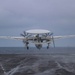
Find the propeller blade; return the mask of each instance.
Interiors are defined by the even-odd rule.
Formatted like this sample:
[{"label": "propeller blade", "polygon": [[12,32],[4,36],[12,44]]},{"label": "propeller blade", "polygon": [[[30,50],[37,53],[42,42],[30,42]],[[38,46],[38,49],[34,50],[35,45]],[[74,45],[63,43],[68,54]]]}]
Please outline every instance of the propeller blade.
[{"label": "propeller blade", "polygon": [[55,47],[55,42],[53,37],[52,35],[53,46]]},{"label": "propeller blade", "polygon": [[26,36],[23,34],[19,34],[24,37]]},{"label": "propeller blade", "polygon": [[52,36],[53,45],[55,48],[55,43],[53,35],[53,33],[51,33],[50,36]]},{"label": "propeller blade", "polygon": [[26,32],[24,30],[22,34],[19,34],[24,37],[26,36]]},{"label": "propeller blade", "polygon": [[53,34],[52,32],[49,36],[53,35]]},{"label": "propeller blade", "polygon": [[25,31],[23,32],[26,37],[26,32]]},{"label": "propeller blade", "polygon": [[46,37],[50,35],[46,33],[41,35],[45,36],[43,37]]}]

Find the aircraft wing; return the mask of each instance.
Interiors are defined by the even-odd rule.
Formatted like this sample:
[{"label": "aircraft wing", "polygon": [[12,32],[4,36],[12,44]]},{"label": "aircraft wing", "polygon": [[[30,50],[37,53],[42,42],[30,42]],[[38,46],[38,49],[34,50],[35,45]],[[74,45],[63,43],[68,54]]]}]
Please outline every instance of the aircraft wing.
[{"label": "aircraft wing", "polygon": [[[26,38],[27,37],[21,37],[9,36],[0,36],[0,39],[14,39],[19,40],[23,40],[28,39],[26,40],[31,40],[36,39],[34,37],[30,37]],[[71,38],[75,37],[75,35],[67,35],[63,36],[53,36],[54,39],[58,39],[65,38]],[[44,38],[43,36],[42,40],[51,39],[51,37],[48,37]]]},{"label": "aircraft wing", "polygon": [[0,36],[0,39],[10,39],[21,40],[33,40],[33,37],[21,37],[9,36]]},{"label": "aircraft wing", "polygon": [[27,39],[24,37],[17,37],[11,36],[13,37],[9,36],[0,36],[0,39],[11,39],[22,40]]},{"label": "aircraft wing", "polygon": [[71,38],[75,37],[75,35],[67,35],[63,36],[53,36],[54,39],[58,39],[65,38]]}]

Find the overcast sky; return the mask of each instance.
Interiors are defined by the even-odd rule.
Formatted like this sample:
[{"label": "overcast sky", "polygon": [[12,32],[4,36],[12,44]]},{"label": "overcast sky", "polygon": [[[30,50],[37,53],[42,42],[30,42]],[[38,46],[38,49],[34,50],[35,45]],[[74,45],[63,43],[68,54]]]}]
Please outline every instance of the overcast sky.
[{"label": "overcast sky", "polygon": [[[24,30],[35,29],[39,29],[37,28],[43,29],[47,29],[53,32],[55,36],[56,35],[64,35],[75,34],[75,0],[0,0],[0,36],[6,35],[7,36],[20,36],[20,32],[21,34]],[[0,47],[6,47],[15,46],[19,47],[20,46],[24,46],[22,42],[21,41],[11,40],[5,40],[1,39],[0,42]],[[75,38],[71,38],[69,39],[65,39],[55,40],[56,46],[68,46],[72,47],[74,46],[75,48]]]}]

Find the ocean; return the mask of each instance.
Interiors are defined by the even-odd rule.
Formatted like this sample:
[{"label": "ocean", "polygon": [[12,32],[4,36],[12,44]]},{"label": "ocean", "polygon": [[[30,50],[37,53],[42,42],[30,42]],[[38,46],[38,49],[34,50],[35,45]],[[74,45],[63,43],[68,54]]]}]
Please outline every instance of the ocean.
[{"label": "ocean", "polygon": [[39,49],[41,50],[34,48],[30,48],[28,51],[26,48],[22,47],[0,47],[0,75],[75,75],[75,48],[73,47],[59,47],[47,49],[45,48]]},{"label": "ocean", "polygon": [[58,54],[56,53],[60,54],[58,53],[65,54],[74,54],[75,52],[75,47],[58,47],[54,48],[52,47],[48,49],[44,48],[40,49],[38,49],[34,47],[32,47],[28,50],[24,47],[0,47],[0,54],[27,54],[25,53],[30,54],[30,53],[33,54],[41,54],[39,53],[46,54]]}]

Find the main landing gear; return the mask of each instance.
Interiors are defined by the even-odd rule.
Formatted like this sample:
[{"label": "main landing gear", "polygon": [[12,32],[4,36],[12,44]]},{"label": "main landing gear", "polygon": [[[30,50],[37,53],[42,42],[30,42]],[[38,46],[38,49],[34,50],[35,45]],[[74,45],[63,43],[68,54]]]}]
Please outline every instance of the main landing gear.
[{"label": "main landing gear", "polygon": [[51,43],[48,43],[47,49],[49,49],[49,44]]},{"label": "main landing gear", "polygon": [[28,51],[29,47],[29,45],[28,47],[29,42],[26,42],[26,47]]}]

